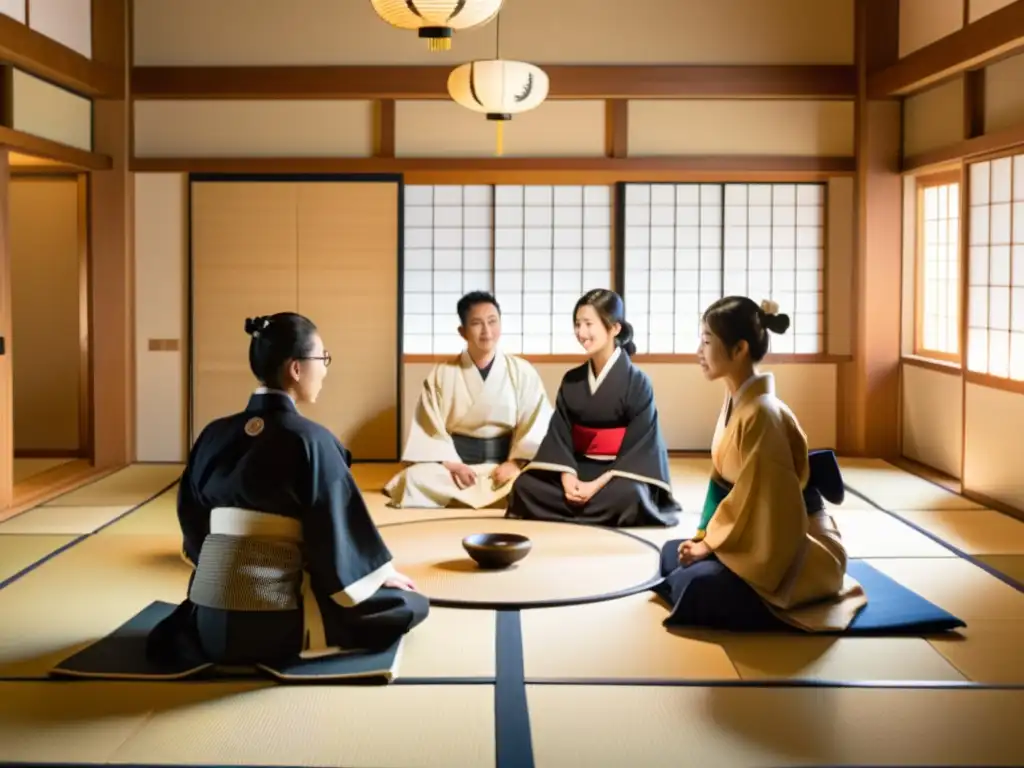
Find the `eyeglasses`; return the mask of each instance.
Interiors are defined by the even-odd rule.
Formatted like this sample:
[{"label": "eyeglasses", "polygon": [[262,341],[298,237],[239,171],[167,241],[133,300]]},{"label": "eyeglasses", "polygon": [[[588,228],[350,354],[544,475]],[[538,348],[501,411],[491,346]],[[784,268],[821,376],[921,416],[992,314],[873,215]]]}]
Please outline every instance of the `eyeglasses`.
[{"label": "eyeglasses", "polygon": [[332,361],[332,358],[329,352],[325,351],[322,356],[309,356],[297,358],[303,360],[319,360],[323,362],[325,367],[329,367]]}]

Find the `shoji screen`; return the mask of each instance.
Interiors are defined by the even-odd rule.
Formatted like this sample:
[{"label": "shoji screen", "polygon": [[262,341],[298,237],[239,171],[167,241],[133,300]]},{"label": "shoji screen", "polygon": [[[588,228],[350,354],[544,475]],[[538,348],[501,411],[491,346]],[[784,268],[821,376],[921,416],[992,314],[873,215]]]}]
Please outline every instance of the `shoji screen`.
[{"label": "shoji screen", "polygon": [[192,364],[191,380],[193,441],[210,420],[242,409],[255,384],[248,365],[248,337],[244,332],[245,317],[297,310],[316,322],[333,361],[317,404],[303,407],[304,414],[329,428],[360,459],[396,459],[398,454],[398,183],[386,182],[255,182],[231,181],[197,181],[192,184]]}]

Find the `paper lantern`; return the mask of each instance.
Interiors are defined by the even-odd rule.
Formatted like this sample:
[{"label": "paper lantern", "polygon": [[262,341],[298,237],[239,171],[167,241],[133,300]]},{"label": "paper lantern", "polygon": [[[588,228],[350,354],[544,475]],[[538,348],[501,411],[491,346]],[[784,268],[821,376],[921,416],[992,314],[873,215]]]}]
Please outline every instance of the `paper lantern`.
[{"label": "paper lantern", "polygon": [[418,30],[419,37],[427,39],[430,51],[442,51],[451,49],[451,39],[455,30],[463,30],[487,23],[497,15],[504,0],[370,0],[374,10],[384,21],[400,29]]},{"label": "paper lantern", "polygon": [[456,103],[470,110],[486,115],[486,119],[497,122],[497,154],[502,154],[502,129],[504,122],[511,120],[513,115],[531,110],[539,106],[547,97],[549,90],[549,79],[546,73],[537,66],[524,62],[497,59],[476,61],[461,65],[450,73],[447,85],[449,94]]}]

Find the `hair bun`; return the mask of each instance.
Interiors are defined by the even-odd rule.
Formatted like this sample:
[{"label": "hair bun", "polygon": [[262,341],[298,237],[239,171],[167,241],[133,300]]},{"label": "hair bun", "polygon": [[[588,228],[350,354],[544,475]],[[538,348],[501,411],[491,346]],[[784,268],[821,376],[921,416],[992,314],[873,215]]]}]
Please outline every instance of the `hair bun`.
[{"label": "hair bun", "polygon": [[245,331],[249,336],[258,337],[261,331],[265,329],[270,323],[269,319],[263,316],[252,318],[247,318],[245,321]]}]

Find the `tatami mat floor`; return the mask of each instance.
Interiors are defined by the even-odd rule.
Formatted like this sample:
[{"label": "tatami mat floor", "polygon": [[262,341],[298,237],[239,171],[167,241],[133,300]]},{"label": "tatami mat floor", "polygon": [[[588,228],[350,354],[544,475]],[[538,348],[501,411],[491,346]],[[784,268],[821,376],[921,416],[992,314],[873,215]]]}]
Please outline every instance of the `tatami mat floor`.
[{"label": "tatami mat floor", "polygon": [[[51,764],[397,766],[677,766],[680,762],[716,766],[892,764],[1024,765],[1019,719],[1024,692],[1024,523],[980,506],[881,461],[843,460],[850,493],[843,507],[833,510],[850,552],[969,623],[967,628],[943,638],[848,638],[745,636],[706,632],[667,632],[660,624],[665,609],[644,593],[605,602],[508,612],[438,608],[406,641],[398,683],[385,687],[285,686],[241,680],[211,683],[64,682],[46,678],[54,663],[115,629],[152,600],[179,601],[189,576],[180,558],[175,506],[178,465],[135,465],[0,524],[0,764]],[[689,534],[696,523],[710,465],[706,458],[675,458],[672,463],[675,490],[687,511],[678,529],[632,531],[655,544]],[[379,491],[395,467],[370,464],[354,468],[378,524],[467,516],[467,510],[432,512],[388,509]],[[470,514],[500,517],[500,510]]]}]

